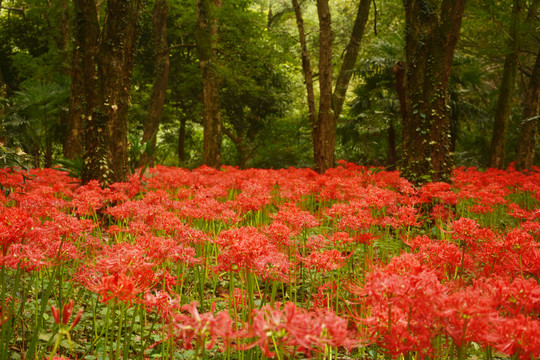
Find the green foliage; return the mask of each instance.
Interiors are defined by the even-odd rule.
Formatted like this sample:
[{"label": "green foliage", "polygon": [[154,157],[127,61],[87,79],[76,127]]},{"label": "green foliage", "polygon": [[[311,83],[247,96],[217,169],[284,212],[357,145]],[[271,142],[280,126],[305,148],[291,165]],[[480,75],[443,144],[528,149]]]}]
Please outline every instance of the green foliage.
[{"label": "green foliage", "polygon": [[15,92],[4,124],[11,144],[22,147],[28,153],[32,154],[35,158],[35,164],[39,166],[41,156],[48,156],[53,150],[53,143],[59,140],[62,132],[62,125],[60,119],[63,113],[67,113],[67,104],[69,97],[69,88],[67,83],[48,83],[32,80],[22,83],[21,90]]}]

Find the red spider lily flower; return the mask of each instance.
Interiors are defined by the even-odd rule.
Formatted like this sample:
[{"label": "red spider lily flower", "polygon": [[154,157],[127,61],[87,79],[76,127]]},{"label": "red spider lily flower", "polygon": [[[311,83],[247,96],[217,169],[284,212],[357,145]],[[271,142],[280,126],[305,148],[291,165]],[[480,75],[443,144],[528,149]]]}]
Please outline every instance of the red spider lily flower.
[{"label": "red spider lily flower", "polygon": [[80,320],[84,311],[84,308],[81,308],[75,317],[71,325],[66,328],[67,325],[72,314],[75,303],[74,300],[71,300],[67,303],[63,305],[61,313],[59,308],[56,308],[53,304],[51,307],[51,311],[56,324],[63,326],[63,330],[68,332],[76,326]]},{"label": "red spider lily flower", "polygon": [[105,303],[112,299],[116,299],[124,302],[129,305],[136,299],[138,294],[142,294],[148,289],[148,285],[144,284],[147,282],[132,276],[129,276],[124,273],[115,274],[96,279],[92,282],[87,282],[86,287],[90,290],[100,295],[101,299],[100,301]]},{"label": "red spider lily flower", "polygon": [[96,213],[96,211],[102,208],[108,200],[110,193],[110,189],[105,189],[100,186],[99,182],[95,180],[91,180],[85,185],[79,187],[76,191],[73,197],[72,203],[71,203],[78,215],[92,215]]},{"label": "red spider lily flower", "polygon": [[[219,342],[219,350],[222,351],[241,335],[242,331],[236,331],[232,321],[228,313],[224,311],[220,312],[215,317],[213,314],[215,310],[215,302],[212,306],[212,309],[208,312],[202,314],[197,311],[197,301],[190,304],[182,306],[181,310],[189,314],[184,313],[174,314],[172,320],[174,328],[174,332],[173,336],[176,341],[181,341],[181,346],[187,349],[193,348],[193,343],[195,340],[195,347],[201,352],[204,343],[205,349],[210,349]],[[210,341],[206,341],[209,337]],[[221,344],[218,340],[221,339]]]},{"label": "red spider lily flower", "polygon": [[496,335],[491,338],[491,346],[504,354],[511,356],[513,359],[517,358],[521,360],[537,359],[540,358],[540,320],[522,315],[512,318],[500,318],[495,321]]},{"label": "red spider lily flower", "polygon": [[252,313],[252,322],[245,337],[257,338],[245,348],[259,347],[267,357],[273,357],[274,353],[270,349],[270,344],[274,343],[277,347],[291,353],[293,349],[309,355],[313,351],[319,351],[327,345],[332,346],[341,346],[350,349],[358,342],[353,339],[353,334],[347,329],[347,321],[339,317],[330,311],[307,311],[298,307],[293,302],[287,302],[280,311],[280,304],[276,303],[275,307],[267,305],[259,310],[255,309]]},{"label": "red spider lily flower", "polygon": [[278,250],[276,246],[270,242],[269,238],[252,227],[246,227],[242,228],[233,228],[229,230],[222,231],[219,236],[215,241],[223,249],[218,256],[218,262],[217,269],[221,271],[236,271],[245,270],[252,271],[264,279],[279,279],[287,281],[290,270],[293,266],[285,254]]},{"label": "red spider lily flower", "polygon": [[462,246],[465,246],[469,249],[475,250],[479,247],[482,242],[489,241],[496,237],[491,229],[487,228],[481,228],[479,224],[472,219],[466,218],[461,218],[456,220],[451,224],[452,230],[452,235],[454,239],[461,241]]},{"label": "red spider lily flower", "polygon": [[469,287],[450,295],[445,298],[440,309],[440,314],[444,332],[451,337],[457,346],[461,347],[472,341],[485,344],[490,334],[493,330],[493,319],[497,318],[498,314],[494,306],[493,299],[487,296],[483,295],[481,290],[477,287]]},{"label": "red spider lily flower", "polygon": [[328,282],[318,287],[318,292],[312,295],[313,299],[312,306],[313,309],[328,309],[331,307],[331,303],[337,296],[336,291],[337,293],[337,285],[333,280],[332,282]]},{"label": "red spider lily flower", "polygon": [[481,279],[475,282],[475,285],[491,298],[495,307],[502,316],[516,317],[520,315],[532,315],[540,313],[540,286],[536,280],[517,277],[512,280],[508,277],[505,278],[496,276]]},{"label": "red spider lily flower", "polygon": [[416,260],[412,254],[404,254],[399,257],[393,259],[389,265],[372,273],[367,277],[363,286],[349,285],[349,291],[359,296],[358,301],[362,311],[371,314],[365,318],[359,313],[355,314],[356,319],[365,326],[369,338],[381,346],[394,357],[416,350],[422,359],[432,353],[431,341],[439,333],[440,323],[438,311],[447,295],[447,289],[440,284],[435,274]]},{"label": "red spider lily flower", "polygon": [[150,313],[155,309],[158,314],[164,319],[168,321],[168,320],[172,319],[173,315],[181,308],[180,301],[179,297],[172,298],[170,294],[164,291],[156,290],[153,295],[150,291],[146,291],[142,303],[146,307],[146,311]]},{"label": "red spider lily flower", "polygon": [[299,231],[305,228],[310,228],[315,227],[320,225],[320,222],[312,215],[309,212],[300,210],[294,203],[286,203],[280,207],[279,212],[272,216],[275,220],[283,222],[289,225],[294,230]]},{"label": "red spider lily flower", "polygon": [[463,265],[463,270],[465,274],[473,274],[476,272],[475,263],[469,254],[463,255],[462,251],[456,245],[445,240],[437,240],[431,239],[427,236],[423,235],[404,242],[411,247],[417,260],[431,269],[436,273],[439,280],[453,278],[459,268]]},{"label": "red spider lily flower", "polygon": [[347,256],[343,256],[340,251],[336,249],[332,249],[321,252],[316,251],[311,253],[308,257],[297,256],[303,262],[306,267],[310,269],[314,269],[318,272],[324,273],[333,270],[338,269],[344,266],[347,259],[353,255],[352,253]]}]

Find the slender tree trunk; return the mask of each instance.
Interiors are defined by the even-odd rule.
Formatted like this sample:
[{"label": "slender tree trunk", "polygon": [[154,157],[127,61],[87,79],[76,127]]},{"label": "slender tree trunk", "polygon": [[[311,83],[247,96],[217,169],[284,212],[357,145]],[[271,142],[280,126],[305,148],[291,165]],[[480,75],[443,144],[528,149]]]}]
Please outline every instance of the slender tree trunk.
[{"label": "slender tree trunk", "polygon": [[166,92],[168,87],[169,67],[169,56],[166,27],[168,11],[168,6],[166,0],[156,0],[155,6],[153,12],[154,53],[155,58],[154,73],[154,80],[153,89],[148,111],[148,119],[144,125],[144,131],[142,140],[143,144],[149,142],[151,143],[150,154],[145,153],[141,155],[139,166],[154,166],[154,154],[157,134],[161,120],[163,106],[165,102]]},{"label": "slender tree trunk", "polygon": [[185,143],[186,125],[187,119],[183,116],[180,120],[180,124],[178,142],[178,156],[181,163],[185,162],[186,160],[185,147]]},{"label": "slender tree trunk", "polygon": [[[292,0],[292,3],[296,18],[297,26],[299,34],[299,39],[301,47],[301,52],[302,66],[305,82],[307,94],[308,116],[312,131],[312,139],[314,145],[316,143],[317,123],[317,115],[315,103],[315,97],[313,83],[313,75],[311,67],[311,63],[308,52],[306,39],[303,19],[298,0]],[[319,158],[319,148],[314,146],[314,159]]]},{"label": "slender tree trunk", "polygon": [[387,169],[390,170],[395,170],[397,160],[396,145],[396,136],[395,131],[394,120],[391,120],[387,131],[388,140],[387,161]]},{"label": "slender tree trunk", "polygon": [[433,3],[422,0],[404,0],[406,20],[406,51],[407,65],[405,75],[403,66],[396,66],[394,70],[396,74],[396,87],[400,101],[408,102],[400,105],[403,118],[403,146],[402,169],[403,175],[412,182],[417,184],[429,181],[448,181],[451,174],[453,155],[449,152],[450,144],[450,114],[448,85],[454,51],[459,37],[460,27],[466,0],[443,0],[439,9]]},{"label": "slender tree trunk", "polygon": [[71,80],[70,91],[69,108],[66,123],[66,134],[63,145],[63,153],[65,158],[72,159],[83,156],[83,141],[82,137],[83,129],[83,120],[82,118],[84,113],[83,108],[84,89],[83,70],[81,64],[81,53],[79,44],[76,36],[74,43],[72,54],[72,61]]},{"label": "slender tree trunk", "polygon": [[536,143],[537,145],[539,114],[540,92],[540,49],[536,58],[529,85],[526,91],[525,96],[522,104],[523,108],[522,113],[522,121],[517,152],[517,165],[518,169],[529,169],[532,167],[535,155]]},{"label": "slender tree trunk", "polygon": [[218,169],[221,164],[221,151],[222,125],[219,94],[219,82],[216,67],[216,59],[217,19],[213,13],[213,9],[221,4],[215,3],[211,0],[197,0],[197,24],[195,34],[202,80],[204,111],[203,120],[204,133],[203,137],[203,163],[207,165]]},{"label": "slender tree trunk", "polygon": [[[3,117],[5,110],[3,106],[0,106],[0,145],[4,145],[6,140],[6,132],[3,123]],[[7,84],[5,84],[1,68],[0,69],[0,98],[6,98],[7,94]]]},{"label": "slender tree trunk", "polygon": [[333,107],[335,119],[339,119],[342,110],[350,80],[352,76],[352,72],[355,66],[361,42],[369,15],[370,6],[373,0],[361,0],[359,5],[358,10],[351,35],[349,42],[346,47],[344,59],[336,81],[333,98]]},{"label": "slender tree trunk", "polygon": [[508,123],[513,105],[519,53],[519,39],[518,26],[521,9],[521,0],[514,0],[512,12],[512,19],[508,52],[505,58],[502,80],[499,90],[497,106],[494,121],[494,126],[491,144],[490,159],[490,167],[497,168],[504,168],[504,161],[505,147]]}]

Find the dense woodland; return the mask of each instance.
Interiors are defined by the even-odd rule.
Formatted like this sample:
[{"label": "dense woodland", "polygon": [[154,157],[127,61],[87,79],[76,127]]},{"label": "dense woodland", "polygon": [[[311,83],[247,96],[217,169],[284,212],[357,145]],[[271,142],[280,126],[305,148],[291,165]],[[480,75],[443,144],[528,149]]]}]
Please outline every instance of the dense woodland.
[{"label": "dense woodland", "polygon": [[318,0],[314,1],[284,0],[97,0],[0,0],[0,135],[4,165],[11,165],[26,153],[32,167],[50,167],[60,165],[86,180],[97,179],[105,183],[122,180],[137,168],[161,164],[186,167],[231,165],[246,168],[312,167],[321,172],[334,166],[339,158],[359,164],[397,168],[413,183],[448,179],[453,166],[467,166],[505,168],[512,163],[521,170],[540,164],[537,146],[540,86],[540,13],[538,0]]}]

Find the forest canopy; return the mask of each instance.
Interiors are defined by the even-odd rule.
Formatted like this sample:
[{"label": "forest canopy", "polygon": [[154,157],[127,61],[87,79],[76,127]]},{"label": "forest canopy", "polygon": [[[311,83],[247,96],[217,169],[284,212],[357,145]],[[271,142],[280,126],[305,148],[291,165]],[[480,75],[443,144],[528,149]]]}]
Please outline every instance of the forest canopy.
[{"label": "forest canopy", "polygon": [[106,0],[0,0],[0,140],[3,154],[28,153],[30,167],[64,166],[84,179],[108,182],[122,180],[137,168],[161,164],[192,168],[205,164],[217,168],[222,165],[264,168],[311,167],[322,173],[341,159],[359,164],[399,169],[406,178],[416,183],[435,180],[447,181],[453,166],[504,168],[512,164],[523,170],[539,164],[537,131],[540,84],[540,16],[538,0],[439,0],[433,1],[411,0],[227,0]]}]

